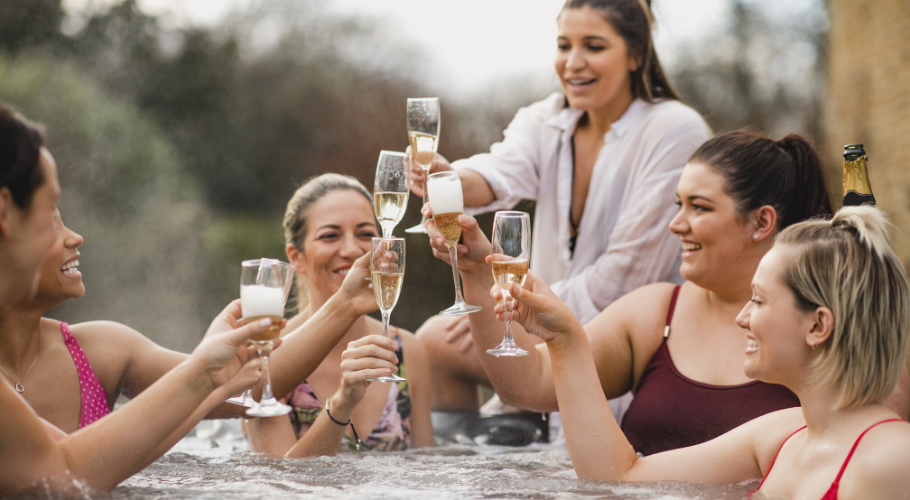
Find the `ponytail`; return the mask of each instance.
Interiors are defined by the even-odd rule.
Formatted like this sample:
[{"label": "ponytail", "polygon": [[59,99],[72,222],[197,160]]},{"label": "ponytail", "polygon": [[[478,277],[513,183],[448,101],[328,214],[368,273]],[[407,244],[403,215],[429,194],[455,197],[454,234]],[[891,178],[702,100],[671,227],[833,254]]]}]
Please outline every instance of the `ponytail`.
[{"label": "ponytail", "polygon": [[762,134],[744,130],[737,130],[720,134],[705,142],[688,160],[709,166],[723,176],[726,192],[734,199],[738,215],[743,218],[753,211],[763,206],[772,206],[777,213],[778,229],[783,229],[795,223],[815,217],[831,214],[833,210],[828,193],[826,178],[820,158],[810,143],[803,137],[797,134],[789,134],[777,142]]}]

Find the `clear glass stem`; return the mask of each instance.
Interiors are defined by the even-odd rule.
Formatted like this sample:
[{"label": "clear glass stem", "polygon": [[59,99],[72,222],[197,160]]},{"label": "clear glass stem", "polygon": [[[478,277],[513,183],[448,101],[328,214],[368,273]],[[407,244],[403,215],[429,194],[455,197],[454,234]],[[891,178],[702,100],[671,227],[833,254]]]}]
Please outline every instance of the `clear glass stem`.
[{"label": "clear glass stem", "polygon": [[391,311],[382,311],[383,333],[384,338],[390,338],[389,333],[389,329],[390,315]]},{"label": "clear glass stem", "polygon": [[269,345],[263,346],[257,346],[257,350],[262,361],[263,383],[262,396],[261,394],[260,404],[268,404],[276,402],[273,393],[270,377],[270,362],[269,355],[272,349],[271,342]]},{"label": "clear glass stem", "polygon": [[[426,176],[423,182],[423,191],[421,212],[422,214],[421,225],[425,225],[428,221],[424,210],[423,209],[426,205],[428,201],[427,184]],[[425,168],[425,174],[429,176],[429,168]]]},{"label": "clear glass stem", "polygon": [[456,294],[455,304],[464,304],[465,302],[462,293],[461,285],[459,277],[457,261],[457,246],[452,246],[454,247],[448,248],[452,267]]},{"label": "clear glass stem", "polygon": [[509,344],[509,345],[514,344],[511,319],[512,313],[511,309],[509,307],[509,302],[510,296],[507,291],[503,291],[503,303],[505,311],[505,331],[503,343],[504,345]]},{"label": "clear glass stem", "polygon": [[391,223],[386,221],[384,222],[380,222],[381,227],[384,239],[390,239],[393,235],[393,231],[397,223]]}]

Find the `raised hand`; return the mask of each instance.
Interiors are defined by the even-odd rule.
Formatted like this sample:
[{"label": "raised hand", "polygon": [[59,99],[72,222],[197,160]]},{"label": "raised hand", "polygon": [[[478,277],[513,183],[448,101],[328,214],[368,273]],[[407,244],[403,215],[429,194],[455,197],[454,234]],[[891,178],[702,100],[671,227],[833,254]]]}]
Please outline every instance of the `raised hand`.
[{"label": "raised hand", "polygon": [[[476,218],[463,214],[458,216],[457,222],[462,228],[462,238],[457,246],[459,271],[464,272],[480,271],[489,272],[488,263],[485,258],[491,254],[491,245],[489,240],[479,227]],[[433,250],[434,256],[451,265],[449,253],[445,243],[445,238],[437,229],[432,219],[425,225]],[[424,208],[428,217],[433,217],[429,202]]]},{"label": "raised hand", "polygon": [[[410,163],[411,167],[411,190],[415,195],[423,197],[425,184],[427,175],[421,166],[417,162],[413,161],[411,147],[407,146],[406,153],[411,159]],[[431,165],[430,174],[439,172],[453,170],[448,160],[438,153],[435,153],[434,159]]]},{"label": "raised hand", "polygon": [[353,263],[338,292],[340,298],[349,301],[354,310],[354,314],[358,317],[378,310],[378,306],[372,288],[372,284],[369,278],[371,274],[370,265],[370,254],[367,252]]},{"label": "raised hand", "polygon": [[[563,334],[569,331],[572,325],[580,325],[578,320],[566,304],[559,299],[550,289],[544,281],[532,271],[529,271],[523,287],[513,283],[510,287],[509,291],[512,297],[511,317],[512,321],[518,321],[527,331],[540,337],[548,343],[558,340]],[[504,322],[506,310],[503,305],[501,291],[498,285],[494,285],[490,292],[492,297],[498,302],[494,310],[499,320]]]},{"label": "raised hand", "polygon": [[396,345],[392,340],[378,335],[371,335],[349,343],[347,348],[342,354],[341,368],[342,372],[340,386],[333,399],[332,410],[352,410],[363,398],[370,383],[372,383],[367,380],[389,375],[397,370],[397,364],[398,360],[395,354]]}]

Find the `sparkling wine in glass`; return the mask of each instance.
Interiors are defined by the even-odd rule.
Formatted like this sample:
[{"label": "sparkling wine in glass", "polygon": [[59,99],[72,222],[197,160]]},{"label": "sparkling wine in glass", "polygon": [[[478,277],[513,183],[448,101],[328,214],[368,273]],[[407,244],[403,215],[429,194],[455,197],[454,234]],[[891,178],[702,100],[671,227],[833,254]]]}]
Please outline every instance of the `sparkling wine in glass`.
[{"label": "sparkling wine in glass", "polygon": [[434,173],[428,177],[427,184],[430,205],[437,230],[444,236],[446,245],[449,251],[453,272],[456,294],[455,304],[439,313],[443,315],[457,315],[480,311],[482,307],[466,304],[463,298],[459,277],[457,263],[457,243],[461,235],[462,229],[457,222],[457,217],[463,213],[463,196],[461,180],[456,171]]},{"label": "sparkling wine in glass", "polygon": [[394,229],[403,217],[407,204],[410,188],[410,164],[406,154],[398,152],[381,151],[376,170],[373,199],[375,215],[380,224],[385,239],[391,238]]},{"label": "sparkling wine in glass", "polygon": [[259,259],[242,262],[240,291],[243,316],[242,323],[249,323],[267,318],[271,320],[271,326],[263,333],[246,341],[256,348],[262,360],[263,382],[263,390],[260,402],[245,412],[248,416],[259,417],[267,417],[288,414],[292,408],[277,401],[272,392],[269,368],[269,355],[280,332],[284,314],[285,292],[285,283],[281,277],[279,262],[273,259]]},{"label": "sparkling wine in glass", "polygon": [[[284,262],[272,259],[274,265],[279,267],[284,290],[284,305],[286,305],[289,295],[294,283],[295,271],[293,266]],[[230,398],[225,401],[230,403],[253,408],[257,403],[253,397],[251,389],[247,389],[242,395]]]},{"label": "sparkling wine in glass", "polygon": [[523,285],[529,268],[531,231],[530,226],[530,218],[527,213],[516,211],[500,211],[495,213],[492,236],[492,270],[495,283],[500,287],[503,298],[503,305],[506,310],[505,331],[503,342],[495,348],[486,351],[489,355],[500,356],[525,356],[529,353],[515,344],[512,333],[510,305],[514,305],[510,295],[509,288],[512,283]]},{"label": "sparkling wine in glass", "polygon": [[[412,158],[424,171],[426,175],[429,175],[433,159],[437,150],[440,130],[440,110],[438,98],[408,98],[407,103],[407,120],[409,141],[411,146]],[[407,233],[426,233],[425,225],[428,219],[423,215],[420,223],[406,230]],[[425,182],[422,208],[427,202],[427,183]]]},{"label": "sparkling wine in glass", "polygon": [[[405,263],[405,240],[400,238],[373,238],[371,242],[371,275],[374,293],[382,315],[383,327],[383,335],[387,338],[392,338],[389,334],[389,322],[391,313],[397,303],[403,282]],[[368,381],[393,382],[406,380],[396,374],[375,378]]]}]

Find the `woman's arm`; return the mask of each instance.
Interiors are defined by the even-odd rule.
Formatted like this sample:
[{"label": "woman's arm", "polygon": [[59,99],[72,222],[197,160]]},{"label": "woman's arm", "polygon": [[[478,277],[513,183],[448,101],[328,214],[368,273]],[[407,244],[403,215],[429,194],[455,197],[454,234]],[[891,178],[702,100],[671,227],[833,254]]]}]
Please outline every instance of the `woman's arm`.
[{"label": "woman's arm", "polygon": [[250,358],[251,352],[244,346],[245,340],[263,332],[269,326],[256,323],[202,341],[191,356],[134,400],[113,414],[55,442],[40,420],[22,399],[13,393],[5,382],[0,387],[0,494],[24,493],[30,491],[45,491],[45,484],[55,491],[66,493],[76,492],[75,480],[92,489],[108,491],[132,473],[200,404],[214,389],[229,382]]},{"label": "woman's arm", "polygon": [[761,464],[768,464],[788,432],[795,430],[801,417],[799,410],[779,412],[752,421],[710,442],[639,459],[613,417],[600,385],[588,341],[583,329],[566,305],[546,290],[537,293],[512,285],[511,292],[525,309],[524,324],[544,339],[550,353],[560,412],[569,453],[579,478],[586,479],[634,481],[657,481],[670,480],[697,483],[727,484],[760,477],[762,472]]},{"label": "woman's arm", "polygon": [[402,346],[407,374],[405,375],[410,390],[411,408],[410,418],[411,428],[411,438],[413,447],[434,446],[434,440],[430,410],[431,385],[430,380],[430,369],[427,351],[423,344],[411,334],[406,332],[401,332]]},{"label": "woman's arm", "polygon": [[344,423],[349,421],[354,409],[364,397],[369,384],[367,380],[389,375],[397,370],[396,345],[392,340],[376,335],[371,335],[349,343],[348,347],[342,354],[341,366],[342,370],[341,383],[335,394],[326,401],[326,410],[321,412],[313,424],[285,455],[289,458],[303,458],[337,454],[340,440],[350,425],[340,425],[332,420]]}]

